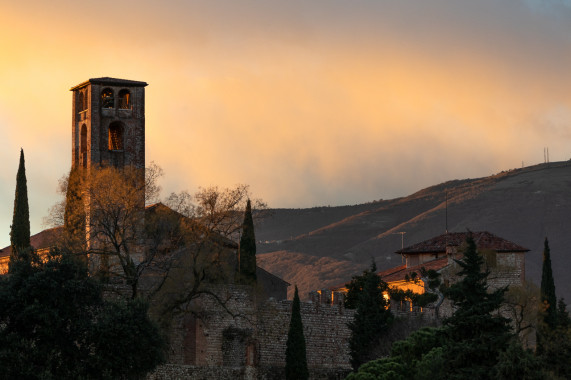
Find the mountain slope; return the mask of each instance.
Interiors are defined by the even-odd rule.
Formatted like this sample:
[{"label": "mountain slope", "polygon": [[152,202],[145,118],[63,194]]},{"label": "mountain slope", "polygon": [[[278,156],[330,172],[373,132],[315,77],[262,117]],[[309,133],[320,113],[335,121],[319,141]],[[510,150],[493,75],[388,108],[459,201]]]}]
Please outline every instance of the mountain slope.
[{"label": "mountain slope", "polygon": [[538,284],[540,278],[543,238],[548,235],[552,252],[557,295],[571,301],[571,285],[565,269],[571,267],[571,176],[571,162],[558,162],[503,172],[489,177],[451,181],[424,189],[404,198],[372,202],[364,205],[292,210],[274,210],[274,216],[257,227],[257,237],[265,243],[258,244],[258,262],[265,269],[281,275],[287,281],[300,285],[301,294],[305,295],[308,291],[342,283],[368,266],[373,256],[380,270],[401,264],[401,258],[393,252],[401,248],[401,235],[397,232],[404,232],[404,247],[445,232],[448,219],[448,231],[486,230],[531,249],[526,258],[527,277]]}]

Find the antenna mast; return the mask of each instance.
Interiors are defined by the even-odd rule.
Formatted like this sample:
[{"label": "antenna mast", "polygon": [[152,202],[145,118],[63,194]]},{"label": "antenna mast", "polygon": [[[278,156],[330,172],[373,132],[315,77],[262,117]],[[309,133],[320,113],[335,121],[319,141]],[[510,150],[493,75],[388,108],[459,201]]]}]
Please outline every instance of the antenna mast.
[{"label": "antenna mast", "polygon": [[448,206],[448,193],[446,189],[445,196],[445,233],[448,234],[448,216],[447,212]]},{"label": "antenna mast", "polygon": [[[402,231],[400,232],[396,232],[391,234],[400,234],[401,236],[401,251],[404,247],[404,234],[406,234],[407,233]],[[402,251],[401,253],[401,263],[404,262],[404,257],[402,253]]]}]

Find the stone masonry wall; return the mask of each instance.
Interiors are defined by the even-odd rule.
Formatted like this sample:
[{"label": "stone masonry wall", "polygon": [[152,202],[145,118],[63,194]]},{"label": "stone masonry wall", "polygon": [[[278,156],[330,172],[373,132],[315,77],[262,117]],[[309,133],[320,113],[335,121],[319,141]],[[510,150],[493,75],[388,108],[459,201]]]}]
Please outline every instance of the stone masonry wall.
[{"label": "stone masonry wall", "polygon": [[[315,368],[343,368],[350,369],[348,342],[351,334],[346,324],[353,320],[354,311],[346,309],[341,305],[330,305],[305,302],[301,302],[301,314],[306,344],[308,366]],[[258,325],[258,334],[261,352],[260,361],[260,366],[285,366],[285,350],[291,314],[292,301],[270,302],[261,310]]]},{"label": "stone masonry wall", "polygon": [[[227,285],[216,288],[217,296],[226,301],[224,307],[211,297],[203,297],[190,307],[195,313],[188,313],[173,320],[170,333],[169,364],[158,368],[148,379],[190,378],[195,379],[284,379],[285,353],[291,313],[292,301],[259,300],[259,295],[248,287]],[[348,341],[351,333],[346,324],[353,319],[354,311],[345,309],[341,304],[333,305],[308,302],[301,302],[301,313],[306,343],[308,364],[312,379],[343,379],[350,370]]]}]

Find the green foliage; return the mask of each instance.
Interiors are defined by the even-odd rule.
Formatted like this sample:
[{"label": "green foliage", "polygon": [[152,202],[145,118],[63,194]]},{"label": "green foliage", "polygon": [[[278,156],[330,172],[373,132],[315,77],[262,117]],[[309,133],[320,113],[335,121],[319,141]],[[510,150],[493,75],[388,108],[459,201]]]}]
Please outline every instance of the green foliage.
[{"label": "green foliage", "polygon": [[442,332],[440,329],[429,327],[425,327],[413,332],[407,339],[400,341],[394,343],[391,349],[391,357],[400,357],[400,360],[410,366],[416,361],[421,360],[423,355],[435,348],[442,346],[444,342]]},{"label": "green foliage", "polygon": [[415,379],[422,380],[426,380],[443,379],[447,378],[446,367],[446,362],[444,356],[444,347],[435,347],[422,356],[420,360],[414,363]]},{"label": "green foliage", "polygon": [[21,149],[19,165],[17,173],[16,182],[13,217],[11,228],[10,237],[12,253],[11,254],[10,263],[18,259],[23,258],[18,256],[30,250],[30,233],[29,210],[27,188],[27,183],[25,171],[25,162],[23,149]]},{"label": "green foliage", "polygon": [[457,308],[453,315],[444,321],[446,341],[444,355],[449,371],[449,378],[463,379],[467,378],[484,379],[489,377],[489,370],[496,365],[498,354],[505,349],[511,337],[509,324],[509,320],[501,316],[497,312],[503,301],[503,296],[507,288],[501,288],[489,293],[487,283],[488,271],[481,271],[485,260],[478,253],[473,239],[470,234],[466,240],[467,246],[462,260],[455,260],[462,269],[458,274],[462,279],[448,288],[447,295]]},{"label": "green foliage", "polygon": [[162,361],[164,344],[155,325],[149,320],[146,313],[147,307],[139,301],[117,304],[103,301],[100,285],[88,276],[85,264],[71,255],[51,253],[45,263],[20,261],[13,265],[11,274],[0,279],[0,367],[5,378],[31,379],[111,379],[142,376]]},{"label": "green foliage", "polygon": [[152,370],[159,364],[165,360],[165,343],[156,326],[148,317],[148,303],[139,298],[132,300],[128,300],[105,304],[101,311],[98,322],[93,329],[94,350],[98,353],[93,359],[94,368],[100,368],[105,376],[110,379],[115,379],[123,375],[129,378],[136,378]]},{"label": "green foliage", "polygon": [[541,301],[545,308],[543,320],[551,330],[557,326],[557,301],[553,276],[548,240],[546,237],[544,243],[542,275],[541,284]]},{"label": "green foliage", "polygon": [[350,373],[346,379],[347,380],[404,380],[409,378],[408,374],[409,370],[401,363],[399,361],[392,358],[384,358],[371,361],[362,365],[357,372]]},{"label": "green foliage", "polygon": [[73,168],[70,173],[67,179],[66,194],[64,214],[64,244],[67,249],[71,251],[84,251],[86,248],[86,221],[85,202],[83,196],[83,188],[81,171],[77,168]]},{"label": "green foliage", "polygon": [[[485,264],[484,257],[477,252],[473,239],[469,235],[463,259],[457,262],[461,269],[458,274],[462,279],[447,289],[447,295],[454,303],[456,310],[452,316],[444,321],[444,326],[438,329],[424,328],[412,333],[407,339],[393,344],[390,357],[372,361],[361,366],[358,371],[350,375],[347,379],[354,380],[372,380],[389,378],[442,379],[525,379],[530,380],[571,378],[571,321],[564,302],[561,299],[556,310],[558,323],[554,329],[544,328],[538,336],[542,338],[542,352],[538,357],[522,347],[521,343],[510,332],[508,320],[499,315],[498,310],[503,300],[505,288],[489,292],[487,282],[488,272],[482,270]],[[515,311],[521,314],[529,305],[522,304],[517,293],[512,301],[521,307]],[[526,321],[519,321],[520,331],[527,328]]]},{"label": "green foliage", "polygon": [[558,308],[557,310],[558,314],[557,319],[558,317],[558,325],[563,328],[567,328],[571,327],[571,319],[567,310],[567,306],[563,298],[560,298],[558,302]]},{"label": "green foliage", "polygon": [[411,301],[413,305],[424,307],[438,300],[438,295],[432,291],[436,290],[441,284],[441,274],[433,270],[427,270],[423,267],[420,270],[421,274],[421,277],[415,272],[411,272],[410,276],[407,274],[404,279],[408,282],[419,283],[421,279],[426,282],[426,284],[431,291],[428,291],[421,294],[416,293],[409,289],[405,290],[394,288],[390,288],[388,291],[390,299],[398,302],[403,301]]},{"label": "green foliage", "polygon": [[438,297],[435,293],[431,293],[427,292],[421,294],[413,292],[412,290],[408,289],[405,291],[401,289],[389,289],[388,291],[390,299],[398,302],[403,301],[410,301],[416,306],[424,307],[429,304],[436,301]]},{"label": "green foliage", "polygon": [[[351,281],[345,285],[347,289],[347,293],[346,293],[344,301],[344,306],[349,309],[356,309],[359,302],[359,298],[364,286],[365,277],[368,272],[367,270],[363,272],[363,275],[357,276],[353,276]],[[376,264],[373,270],[376,271]]]},{"label": "green foliage", "polygon": [[430,379],[443,378],[441,369],[443,368],[442,349],[443,338],[440,329],[432,328],[422,328],[413,333],[405,340],[397,342],[393,345],[390,357],[371,361],[362,365],[357,372],[351,374],[346,378],[349,380],[366,380],[370,379],[374,380],[383,379],[408,379],[412,378],[419,379]]},{"label": "green foliage", "polygon": [[286,346],[286,365],[285,369],[286,375],[286,379],[291,380],[301,380],[308,379],[309,375],[307,364],[306,351],[306,345],[304,336],[300,310],[300,300],[298,294],[298,290],[296,285],[292,308],[292,312]]},{"label": "green foliage", "polygon": [[501,352],[497,363],[493,370],[493,378],[500,380],[522,379],[525,380],[534,380],[547,379],[541,367],[541,361],[536,358],[531,351],[523,349],[519,341],[514,339],[505,351]]},{"label": "green foliage", "polygon": [[545,369],[555,376],[568,379],[571,378],[571,367],[569,364],[571,361],[571,322],[564,300],[560,299],[558,304],[557,313],[557,326],[552,329],[546,323],[540,324],[538,331],[538,348],[537,353]]},{"label": "green foliage", "polygon": [[567,364],[571,359],[571,330],[569,327],[569,317],[566,311],[566,306],[562,299],[557,306],[557,301],[551,263],[550,252],[547,237],[544,243],[543,262],[541,286],[541,309],[537,332],[537,353],[546,368],[554,374],[567,378],[571,377],[571,367]]},{"label": "green foliage", "polygon": [[361,279],[354,281],[362,283],[362,289],[359,294],[357,307],[354,320],[348,324],[352,334],[349,343],[352,367],[356,370],[364,363],[375,358],[371,356],[372,347],[377,344],[381,336],[388,328],[392,321],[393,317],[387,307],[388,305],[387,301],[383,296],[383,292],[389,289],[387,285],[376,273],[376,266],[373,260],[369,271],[365,271]]},{"label": "green foliage", "polygon": [[256,245],[254,227],[250,200],[248,199],[244,216],[242,235],[241,234],[239,253],[240,257],[239,268],[240,271],[239,276],[241,283],[250,284],[256,283]]}]

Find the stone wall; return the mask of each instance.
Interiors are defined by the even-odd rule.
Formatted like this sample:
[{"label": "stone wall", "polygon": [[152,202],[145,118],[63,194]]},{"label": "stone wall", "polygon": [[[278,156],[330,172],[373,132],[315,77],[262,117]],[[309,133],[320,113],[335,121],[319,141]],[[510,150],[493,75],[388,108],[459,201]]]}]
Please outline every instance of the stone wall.
[{"label": "stone wall", "polygon": [[[199,379],[284,379],[285,356],[287,336],[291,315],[292,301],[282,300],[266,299],[249,287],[234,285],[226,285],[215,288],[219,299],[224,301],[223,305],[211,297],[204,297],[190,305],[188,312],[173,319],[169,333],[169,364],[158,368],[148,379],[186,378]],[[307,302],[301,302],[301,313],[306,343],[308,365],[312,379],[343,379],[350,370],[348,341],[351,335],[347,325],[353,318],[354,311],[345,309],[340,303],[335,305]]]},{"label": "stone wall", "polygon": [[[166,364],[160,367],[147,377],[148,380],[183,380],[187,379],[198,380],[222,380],[227,379],[236,380],[240,379],[247,380],[281,380],[285,378],[285,371],[283,367],[249,367],[239,368],[217,367],[199,367],[195,366]],[[309,370],[310,379],[315,380],[343,380],[349,374],[350,370],[310,369]]]}]

